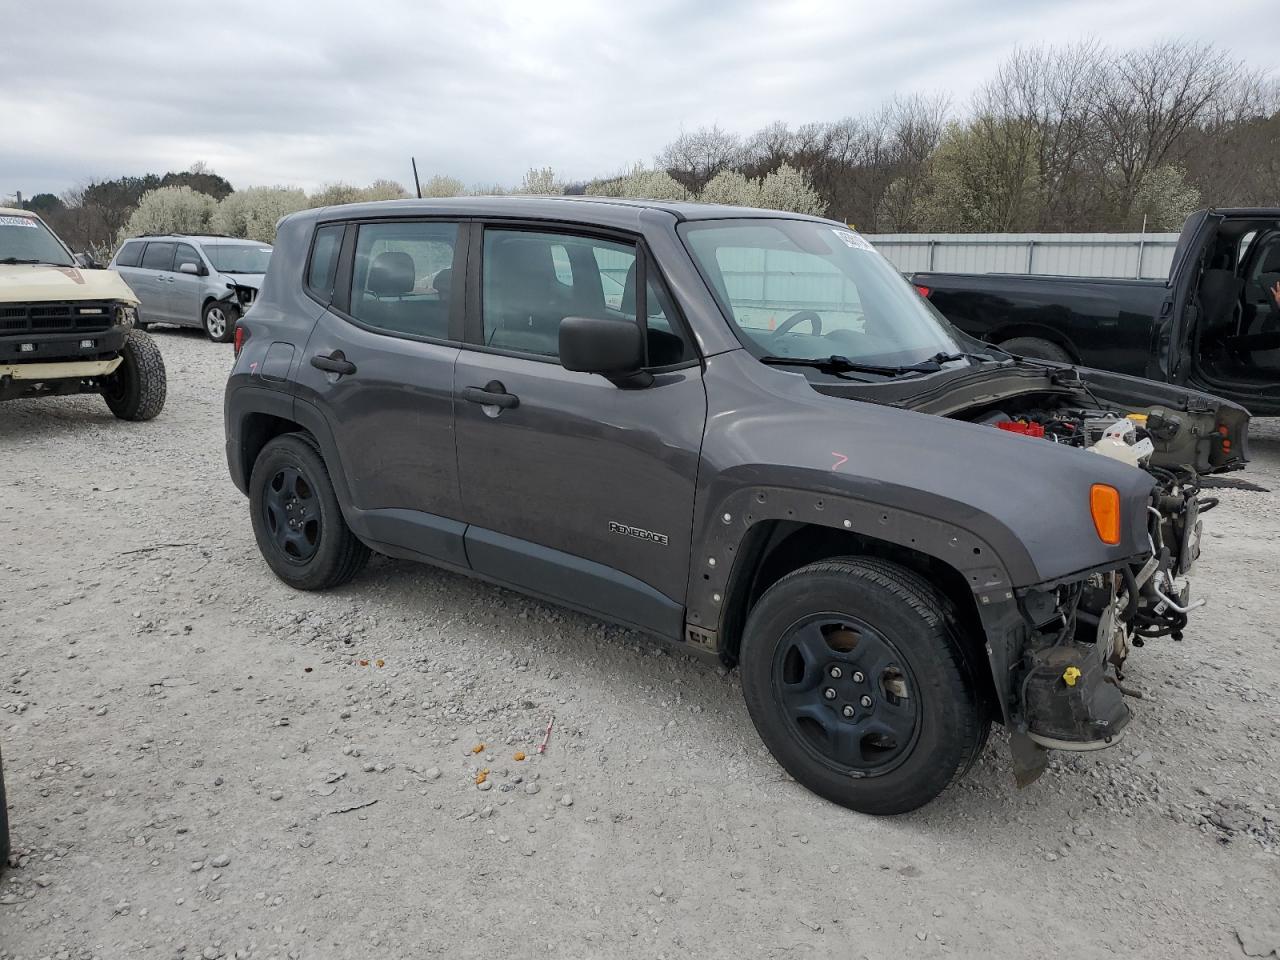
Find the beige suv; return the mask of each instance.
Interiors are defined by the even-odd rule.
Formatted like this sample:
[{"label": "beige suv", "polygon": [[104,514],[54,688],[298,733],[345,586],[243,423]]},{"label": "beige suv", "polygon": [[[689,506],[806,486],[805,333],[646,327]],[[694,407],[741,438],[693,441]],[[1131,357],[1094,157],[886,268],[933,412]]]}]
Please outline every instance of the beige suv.
[{"label": "beige suv", "polygon": [[100,393],[117,418],[138,421],[152,419],[163,409],[166,393],[166,372],[159,349],[147,334],[135,328],[137,297],[116,272],[79,268],[69,250],[38,216],[27,210],[0,208],[0,401],[26,397]]}]

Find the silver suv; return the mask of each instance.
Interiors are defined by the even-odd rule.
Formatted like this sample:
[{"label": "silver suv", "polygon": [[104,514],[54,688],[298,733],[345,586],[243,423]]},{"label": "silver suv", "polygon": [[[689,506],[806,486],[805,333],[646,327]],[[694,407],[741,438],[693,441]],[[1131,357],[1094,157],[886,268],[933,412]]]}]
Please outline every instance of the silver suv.
[{"label": "silver suv", "polygon": [[257,296],[273,247],[260,242],[229,237],[171,234],[146,236],[127,240],[117,251],[109,266],[123,277],[140,301],[138,326],[144,329],[153,322],[202,327],[211,339],[220,343],[232,340],[237,320]]}]

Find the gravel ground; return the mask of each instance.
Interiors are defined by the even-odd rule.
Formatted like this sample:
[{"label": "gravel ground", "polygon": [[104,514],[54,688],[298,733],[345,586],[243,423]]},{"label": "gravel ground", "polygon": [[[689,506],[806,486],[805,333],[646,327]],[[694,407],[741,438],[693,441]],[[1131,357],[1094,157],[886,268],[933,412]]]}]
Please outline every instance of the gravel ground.
[{"label": "gravel ground", "polygon": [[[429,567],[377,557],[354,583],[329,595],[299,595],[276,581],[256,553],[245,502],[226,477],[220,403],[231,350],[178,330],[156,333],[169,367],[169,405],[154,423],[117,423],[97,397],[7,403],[0,412],[0,722],[16,849],[0,884],[0,958],[398,958],[431,956],[738,957],[1234,957],[1280,948],[1280,664],[1275,623],[1280,622],[1280,422],[1256,424],[1250,479],[1277,492],[1221,491],[1222,506],[1210,514],[1196,591],[1210,599],[1181,642],[1155,641],[1130,660],[1130,682],[1148,692],[1122,745],[1096,755],[1058,755],[1041,781],[1016,791],[999,731],[968,779],[919,813],[875,820],[824,803],[788,779],[764,752],[743,707],[738,677],[649,644],[631,633]],[[556,721],[546,754],[535,752],[550,716]]]}]

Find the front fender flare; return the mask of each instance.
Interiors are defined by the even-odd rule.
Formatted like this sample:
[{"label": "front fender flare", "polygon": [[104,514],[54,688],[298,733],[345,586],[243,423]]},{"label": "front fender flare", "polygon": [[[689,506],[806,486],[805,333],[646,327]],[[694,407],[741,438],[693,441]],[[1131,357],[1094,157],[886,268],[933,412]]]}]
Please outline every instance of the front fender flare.
[{"label": "front fender flare", "polygon": [[900,508],[851,497],[821,494],[774,486],[743,487],[726,496],[707,520],[707,528],[691,564],[686,616],[689,639],[699,641],[704,651],[711,645],[722,648],[730,587],[738,576],[751,574],[741,566],[754,562],[743,550],[753,531],[767,521],[788,521],[857,534],[893,544],[930,557],[956,570],[969,585],[984,633],[982,639],[1003,721],[1009,722],[1011,704],[1010,671],[1016,666],[1025,630],[1007,563],[986,539],[955,524]]}]

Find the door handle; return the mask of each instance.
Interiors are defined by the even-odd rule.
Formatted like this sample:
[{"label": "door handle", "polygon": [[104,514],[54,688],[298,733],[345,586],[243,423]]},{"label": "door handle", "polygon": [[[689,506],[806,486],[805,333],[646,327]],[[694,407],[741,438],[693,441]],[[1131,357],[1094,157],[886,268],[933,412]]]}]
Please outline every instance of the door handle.
[{"label": "door handle", "polygon": [[508,393],[501,382],[495,380],[490,382],[483,388],[472,386],[465,387],[462,392],[463,399],[486,406],[494,406],[504,409],[516,408],[519,404],[519,399],[516,395]]},{"label": "door handle", "polygon": [[310,360],[310,364],[317,369],[342,375],[350,375],[356,372],[356,365],[346,359],[342,351],[338,350],[328,356],[320,355],[313,356]]}]

